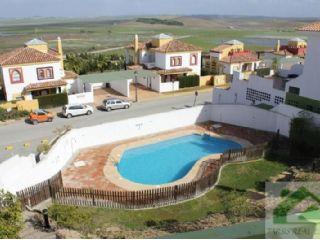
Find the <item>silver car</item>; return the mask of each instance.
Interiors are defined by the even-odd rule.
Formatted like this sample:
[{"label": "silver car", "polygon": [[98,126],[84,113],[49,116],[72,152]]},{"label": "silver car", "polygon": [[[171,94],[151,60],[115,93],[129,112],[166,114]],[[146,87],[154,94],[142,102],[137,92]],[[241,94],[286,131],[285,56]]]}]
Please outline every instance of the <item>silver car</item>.
[{"label": "silver car", "polygon": [[128,101],[116,98],[108,98],[103,101],[102,108],[108,112],[115,109],[126,109],[130,108],[131,104]]}]

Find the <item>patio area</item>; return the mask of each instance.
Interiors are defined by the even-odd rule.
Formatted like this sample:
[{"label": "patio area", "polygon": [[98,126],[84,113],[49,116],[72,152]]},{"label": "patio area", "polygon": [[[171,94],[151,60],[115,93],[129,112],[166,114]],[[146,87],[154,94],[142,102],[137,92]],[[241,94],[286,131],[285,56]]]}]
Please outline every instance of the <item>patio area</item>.
[{"label": "patio area", "polygon": [[62,172],[63,180],[65,187],[78,188],[88,188],[106,190],[114,191],[115,190],[125,190],[107,180],[104,172],[104,168],[108,158],[113,149],[123,144],[127,144],[141,140],[146,140],[151,137],[155,137],[164,138],[175,133],[177,134],[190,131],[197,131],[204,132],[209,131],[215,134],[223,135],[227,135],[246,140],[255,145],[263,143],[268,141],[272,138],[272,134],[260,131],[224,124],[215,124],[211,122],[182,128],[172,131],[145,137],[132,139],[115,143],[87,149],[81,151],[67,167]]}]

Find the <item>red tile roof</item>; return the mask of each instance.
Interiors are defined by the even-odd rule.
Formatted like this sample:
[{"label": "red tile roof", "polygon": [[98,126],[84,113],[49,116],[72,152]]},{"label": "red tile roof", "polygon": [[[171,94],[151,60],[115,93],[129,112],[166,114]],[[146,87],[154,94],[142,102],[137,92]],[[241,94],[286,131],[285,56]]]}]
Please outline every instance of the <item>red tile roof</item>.
[{"label": "red tile roof", "polygon": [[198,47],[191,44],[186,43],[178,40],[173,40],[159,47],[154,49],[156,51],[165,53],[178,52],[182,52],[197,51],[201,51],[202,49]]},{"label": "red tile roof", "polygon": [[[152,45],[151,41],[147,41],[143,43],[140,43],[139,41],[138,45],[138,49],[140,50],[144,49],[148,49],[152,47]],[[134,44],[131,44],[126,47],[127,48],[134,49]]]},{"label": "red tile roof", "polygon": [[[4,66],[7,65],[15,65],[31,63],[54,62],[57,62],[61,60],[57,57],[53,55],[48,53],[44,53],[32,48],[26,47],[22,47],[24,48],[18,48],[4,54],[0,55],[0,65]],[[49,51],[52,53],[52,50]]]},{"label": "red tile roof", "polygon": [[[145,43],[140,43],[138,44],[138,48],[139,50],[144,49],[152,49],[156,51],[165,53],[176,52],[182,52],[197,51],[201,51],[202,49],[198,47],[191,44],[186,43],[178,40],[173,40],[157,48],[153,46],[151,41],[143,42]],[[131,44],[126,47],[132,49],[133,49],[135,45]]]},{"label": "red tile roof", "polygon": [[179,74],[191,72],[193,70],[190,68],[176,68],[178,69],[162,70],[163,69],[157,70],[158,74],[164,75],[175,74]]},{"label": "red tile roof", "polygon": [[74,73],[76,72],[70,71],[66,71],[65,69],[64,73],[65,71],[65,77],[64,75],[63,80],[77,79],[78,78],[78,74]]},{"label": "red tile roof", "polygon": [[221,45],[220,45],[210,50],[212,52],[216,52],[220,53],[226,49],[233,47],[232,45],[223,44]]},{"label": "red tile roof", "polygon": [[299,31],[305,31],[316,32],[320,32],[320,22],[317,22],[309,24],[297,29]]},{"label": "red tile roof", "polygon": [[259,61],[259,60],[256,54],[250,51],[243,51],[241,52],[237,52],[233,53],[226,57],[221,59],[220,61],[223,62],[230,63],[234,63],[251,62],[255,62]]},{"label": "red tile roof", "polygon": [[61,80],[54,80],[56,81],[51,81],[38,83],[34,83],[30,84],[25,87],[25,91],[28,92],[36,90],[40,90],[44,89],[53,88],[57,87],[64,86],[67,84],[65,81]]}]

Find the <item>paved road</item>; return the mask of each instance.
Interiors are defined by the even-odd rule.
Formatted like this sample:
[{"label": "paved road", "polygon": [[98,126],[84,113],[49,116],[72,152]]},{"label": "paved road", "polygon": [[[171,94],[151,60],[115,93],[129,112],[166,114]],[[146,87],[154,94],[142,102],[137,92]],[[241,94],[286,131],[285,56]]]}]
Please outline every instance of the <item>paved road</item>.
[{"label": "paved road", "polygon": [[[16,154],[25,155],[35,152],[38,145],[44,140],[51,140],[55,135],[54,131],[59,128],[61,128],[65,125],[69,125],[73,128],[78,128],[96,125],[109,122],[146,115],[163,112],[184,108],[193,105],[194,100],[194,96],[192,93],[189,95],[171,97],[138,103],[134,103],[130,109],[126,110],[117,110],[110,112],[105,112],[96,110],[94,114],[90,116],[82,116],[70,119],[56,117],[52,123],[44,123],[36,125],[36,126],[25,123],[24,120],[19,121],[6,125],[0,126],[0,162]],[[198,105],[203,104],[206,102],[211,102],[211,92],[200,92],[197,101]],[[6,146],[12,146],[13,150],[6,150]],[[26,146],[23,144],[29,144]]]}]

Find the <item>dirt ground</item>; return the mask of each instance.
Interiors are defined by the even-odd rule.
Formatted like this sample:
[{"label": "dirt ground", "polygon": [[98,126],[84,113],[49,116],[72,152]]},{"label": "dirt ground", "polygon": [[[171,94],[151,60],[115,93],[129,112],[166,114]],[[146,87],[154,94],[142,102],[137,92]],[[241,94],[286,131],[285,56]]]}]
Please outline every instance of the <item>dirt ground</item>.
[{"label": "dirt ground", "polygon": [[[101,105],[104,99],[111,97],[115,97],[131,101],[135,101],[135,89],[134,85],[130,85],[130,98],[124,96],[120,93],[110,88],[95,89],[94,92],[94,104],[96,107]],[[143,101],[151,99],[154,99],[162,95],[157,92],[153,91],[147,88],[142,85],[138,85],[138,99],[139,101]]]}]

